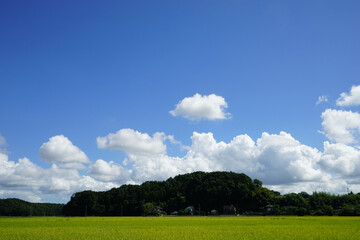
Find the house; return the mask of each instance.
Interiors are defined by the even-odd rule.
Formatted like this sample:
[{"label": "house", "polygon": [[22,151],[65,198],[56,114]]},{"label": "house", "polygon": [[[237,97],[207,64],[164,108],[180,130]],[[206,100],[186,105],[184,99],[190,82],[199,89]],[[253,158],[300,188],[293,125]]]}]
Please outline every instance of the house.
[{"label": "house", "polygon": [[169,214],[174,216],[179,215],[178,211],[174,211]]},{"label": "house", "polygon": [[223,207],[223,214],[228,215],[236,215],[237,210],[235,206],[233,205],[227,205]]},{"label": "house", "polygon": [[210,215],[218,215],[218,211],[214,209],[210,211]]},{"label": "house", "polygon": [[267,212],[272,212],[274,210],[274,206],[272,205],[266,205],[265,210]]},{"label": "house", "polygon": [[189,207],[185,208],[185,212],[186,212],[191,215],[193,215],[195,212],[195,207],[191,205],[192,206],[187,206]]},{"label": "house", "polygon": [[155,215],[160,216],[166,215],[166,213],[163,209],[163,208],[159,206],[155,206],[153,210],[153,213],[154,211]]}]

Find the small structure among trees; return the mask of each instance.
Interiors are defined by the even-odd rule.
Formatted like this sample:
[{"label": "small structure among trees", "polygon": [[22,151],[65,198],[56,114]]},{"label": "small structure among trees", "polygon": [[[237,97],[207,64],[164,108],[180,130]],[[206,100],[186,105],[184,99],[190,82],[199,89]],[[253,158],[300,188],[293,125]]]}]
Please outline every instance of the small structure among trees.
[{"label": "small structure among trees", "polygon": [[185,213],[190,215],[194,215],[195,211],[195,207],[191,205],[185,208]]},{"label": "small structure among trees", "polygon": [[220,214],[218,212],[218,210],[214,209],[210,211],[210,215],[214,215],[213,216]]},{"label": "small structure among trees", "polygon": [[231,205],[227,205],[223,207],[223,214],[226,215],[235,215],[237,214],[237,210],[235,206],[232,203]]}]

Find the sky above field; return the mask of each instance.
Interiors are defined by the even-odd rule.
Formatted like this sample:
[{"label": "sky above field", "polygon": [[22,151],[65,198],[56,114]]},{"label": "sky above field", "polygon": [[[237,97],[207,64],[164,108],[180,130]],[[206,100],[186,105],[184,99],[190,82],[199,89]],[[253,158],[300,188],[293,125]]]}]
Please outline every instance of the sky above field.
[{"label": "sky above field", "polygon": [[196,1],[22,1],[0,1],[0,198],[16,197],[31,201],[67,202],[73,193],[87,189],[104,190],[130,183],[138,184],[148,180],[163,180],[180,174],[198,171],[231,171],[245,174],[261,180],[265,186],[281,192],[320,191],[342,194],[349,191],[360,192],[360,1]]}]

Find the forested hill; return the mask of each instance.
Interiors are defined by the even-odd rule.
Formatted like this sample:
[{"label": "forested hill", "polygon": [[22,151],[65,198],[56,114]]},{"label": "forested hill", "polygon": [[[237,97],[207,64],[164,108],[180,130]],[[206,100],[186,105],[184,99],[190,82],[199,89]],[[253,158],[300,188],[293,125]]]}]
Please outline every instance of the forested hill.
[{"label": "forested hill", "polygon": [[214,209],[221,209],[226,205],[235,204],[241,211],[248,210],[254,210],[265,204],[264,200],[271,194],[271,191],[261,187],[261,182],[256,180],[254,181],[244,174],[239,174],[230,172],[214,172],[210,173],[196,172],[191,174],[179,175],[164,181],[149,181],[139,185],[124,185],[106,192],[100,192],[86,191],[77,193],[73,195],[69,203],[65,206],[63,211],[65,215],[84,215],[86,210],[86,215],[144,215],[151,214],[153,209],[157,206],[162,208],[164,212],[169,213],[182,210],[189,206],[195,206],[203,212],[206,213]]},{"label": "forested hill", "polygon": [[32,203],[18,199],[14,198],[11,198],[7,199],[0,199],[0,216],[60,216],[62,213],[62,207],[63,209],[64,204],[41,203]]},{"label": "forested hill", "polygon": [[252,179],[246,175],[229,172],[214,172],[208,173],[198,172],[180,175],[165,181],[151,181],[138,185],[126,185],[103,192],[84,191],[74,194],[71,199],[63,208],[63,214],[70,216],[126,216],[176,214],[198,214],[202,215],[217,214],[261,214],[302,215],[360,215],[360,194],[350,194],[341,196],[324,193],[314,193],[310,195],[304,192],[298,194],[292,193],[283,195],[263,187],[261,181]]}]

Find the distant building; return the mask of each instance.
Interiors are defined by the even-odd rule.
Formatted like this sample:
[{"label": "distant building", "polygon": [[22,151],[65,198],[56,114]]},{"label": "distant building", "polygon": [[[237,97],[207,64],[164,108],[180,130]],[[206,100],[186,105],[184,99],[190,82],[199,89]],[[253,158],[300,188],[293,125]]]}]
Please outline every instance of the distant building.
[{"label": "distant building", "polygon": [[186,212],[191,215],[194,215],[195,211],[195,207],[191,205],[192,206],[187,206],[189,207],[185,208],[185,212]]},{"label": "distant building", "polygon": [[218,215],[218,211],[214,209],[210,211],[210,215]]},{"label": "distant building", "polygon": [[163,209],[163,208],[159,206],[155,206],[153,210],[153,211],[155,214],[156,215],[161,216],[166,215],[166,213]]},{"label": "distant building", "polygon": [[274,206],[272,205],[266,205],[265,209],[266,213],[272,212],[274,210]]},{"label": "distant building", "polygon": [[223,213],[226,215],[236,215],[237,210],[235,206],[233,205],[227,205],[223,207]]},{"label": "distant building", "polygon": [[178,211],[174,211],[169,214],[171,215],[175,215],[175,216],[179,214]]}]

